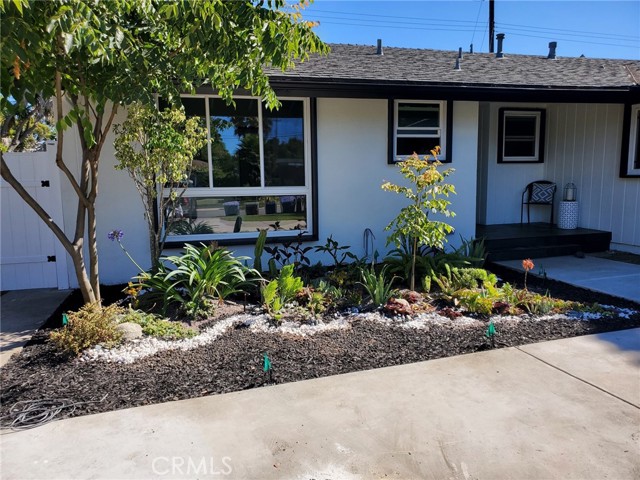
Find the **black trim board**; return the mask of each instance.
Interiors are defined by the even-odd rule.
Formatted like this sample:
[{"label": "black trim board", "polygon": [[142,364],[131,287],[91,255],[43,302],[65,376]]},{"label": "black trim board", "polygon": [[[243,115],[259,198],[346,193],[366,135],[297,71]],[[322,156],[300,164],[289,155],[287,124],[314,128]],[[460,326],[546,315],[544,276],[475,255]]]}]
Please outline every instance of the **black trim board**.
[{"label": "black trim board", "polygon": [[[308,79],[293,79],[272,78],[269,82],[279,96],[329,97],[334,98],[403,98],[433,100],[453,100],[507,102],[583,103],[640,103],[640,87],[582,88],[563,88],[544,86],[467,85],[463,84],[425,84],[390,82],[344,81],[324,81]],[[211,93],[210,87],[203,87],[202,93]]]}]

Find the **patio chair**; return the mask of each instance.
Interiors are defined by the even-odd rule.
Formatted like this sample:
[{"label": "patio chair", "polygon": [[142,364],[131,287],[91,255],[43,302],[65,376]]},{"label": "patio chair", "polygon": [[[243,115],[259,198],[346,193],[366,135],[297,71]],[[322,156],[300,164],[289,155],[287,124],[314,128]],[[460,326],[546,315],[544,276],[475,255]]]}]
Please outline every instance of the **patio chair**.
[{"label": "patio chair", "polygon": [[553,225],[554,213],[554,207],[553,209],[556,189],[556,184],[552,182],[544,180],[540,180],[531,183],[526,186],[522,194],[521,213],[521,225],[523,222],[523,218],[524,206],[527,205],[527,223],[530,224],[530,206],[533,205],[551,206],[550,220],[550,224]]}]

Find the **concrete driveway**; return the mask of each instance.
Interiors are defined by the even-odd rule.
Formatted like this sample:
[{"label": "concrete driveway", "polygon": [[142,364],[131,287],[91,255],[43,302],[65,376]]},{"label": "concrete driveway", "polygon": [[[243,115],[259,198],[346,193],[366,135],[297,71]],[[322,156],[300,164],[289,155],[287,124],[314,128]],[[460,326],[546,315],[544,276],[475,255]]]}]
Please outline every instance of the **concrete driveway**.
[{"label": "concrete driveway", "polygon": [[0,310],[1,314],[0,333],[0,367],[6,364],[13,354],[19,353],[24,345],[29,341],[36,331],[46,322],[49,317],[70,294],[72,290],[42,289],[33,289],[31,290],[23,290],[9,291],[0,297]]},{"label": "concrete driveway", "polygon": [[[572,256],[564,256],[534,259],[535,268],[529,274],[540,276],[544,271],[548,278],[568,283],[577,286],[604,293],[640,303],[640,265],[610,260],[587,255],[583,258]],[[522,272],[522,260],[497,261],[496,263]]]},{"label": "concrete driveway", "polygon": [[640,479],[640,328],[392,367],[228,394],[143,407],[55,422],[33,430],[1,435],[2,478],[120,478],[355,479],[399,478],[452,479]]}]

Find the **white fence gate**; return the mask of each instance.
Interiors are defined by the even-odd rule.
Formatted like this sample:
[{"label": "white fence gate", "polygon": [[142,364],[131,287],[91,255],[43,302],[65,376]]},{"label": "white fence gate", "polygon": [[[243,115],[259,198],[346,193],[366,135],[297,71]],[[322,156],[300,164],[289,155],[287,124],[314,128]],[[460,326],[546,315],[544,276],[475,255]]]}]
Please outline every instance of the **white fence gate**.
[{"label": "white fence gate", "polygon": [[[0,289],[4,291],[21,289],[52,288],[64,289],[69,288],[66,263],[66,253],[51,231],[9,184],[0,179],[1,202],[0,207]],[[3,157],[13,174],[59,226],[63,227],[61,194],[58,169],[55,165],[55,145],[50,144],[46,152],[5,153]]]}]

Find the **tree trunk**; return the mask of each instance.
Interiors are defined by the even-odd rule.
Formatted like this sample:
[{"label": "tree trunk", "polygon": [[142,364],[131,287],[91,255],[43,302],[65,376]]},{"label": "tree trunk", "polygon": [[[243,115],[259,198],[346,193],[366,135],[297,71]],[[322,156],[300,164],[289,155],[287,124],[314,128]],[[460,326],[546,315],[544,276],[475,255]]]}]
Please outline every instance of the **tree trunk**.
[{"label": "tree trunk", "polygon": [[415,269],[417,254],[417,238],[413,238],[412,265],[410,283],[410,288],[413,292],[415,289]]}]

